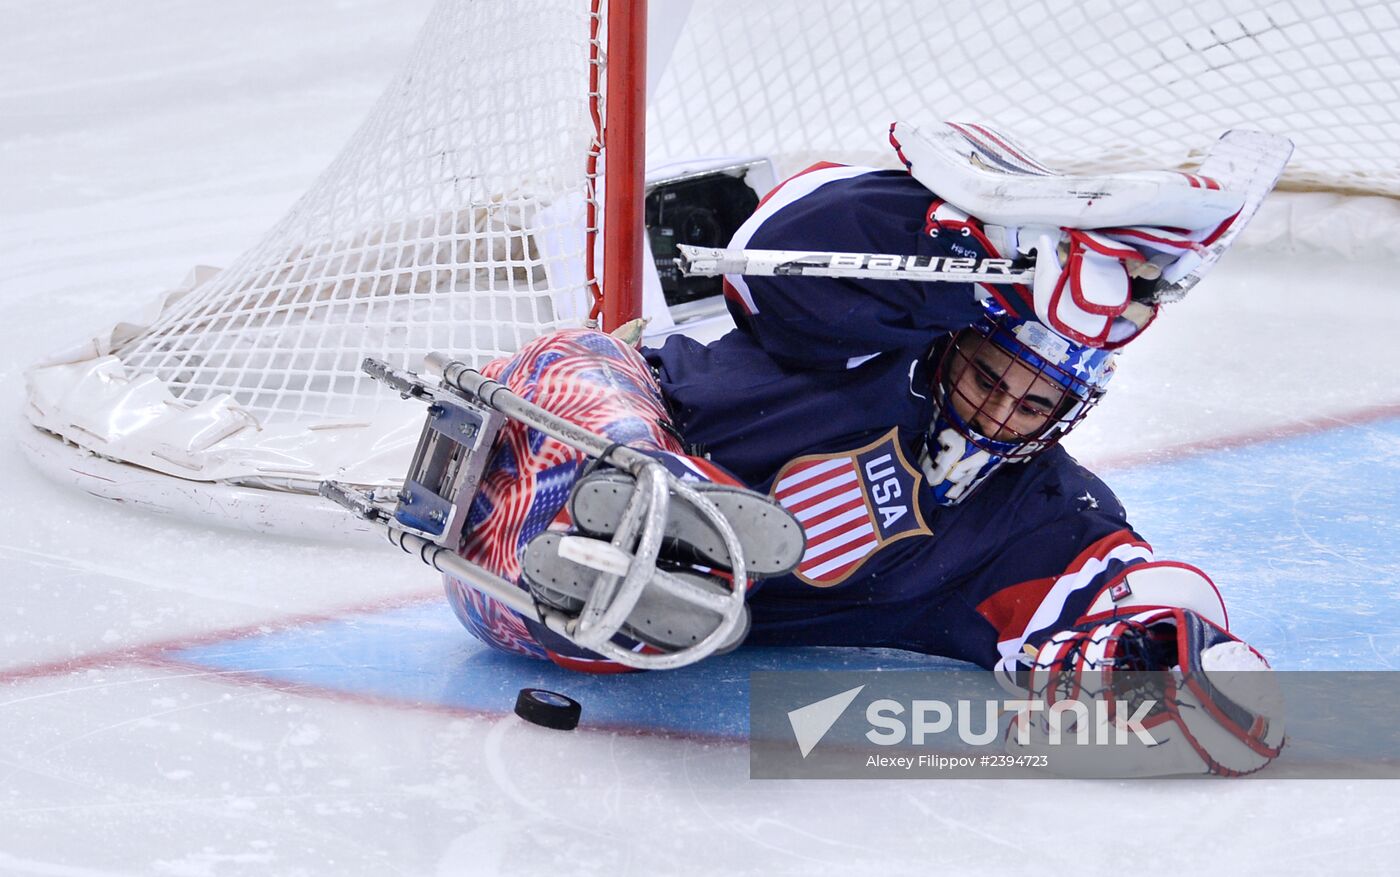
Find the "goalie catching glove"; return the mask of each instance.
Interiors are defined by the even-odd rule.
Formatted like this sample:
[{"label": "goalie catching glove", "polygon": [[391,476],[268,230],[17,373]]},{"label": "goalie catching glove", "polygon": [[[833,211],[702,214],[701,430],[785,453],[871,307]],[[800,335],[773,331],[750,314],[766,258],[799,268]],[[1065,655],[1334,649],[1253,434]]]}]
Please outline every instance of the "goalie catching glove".
[{"label": "goalie catching glove", "polygon": [[1046,755],[1050,770],[1074,776],[1158,776],[1188,774],[1243,775],[1259,770],[1279,755],[1284,742],[1282,698],[1267,661],[1251,647],[1191,610],[1159,607],[1126,615],[1099,615],[1054,636],[1041,647],[1030,666],[1020,671],[1020,682],[1033,702],[1045,706],[1014,717],[1004,739],[1009,753]]}]

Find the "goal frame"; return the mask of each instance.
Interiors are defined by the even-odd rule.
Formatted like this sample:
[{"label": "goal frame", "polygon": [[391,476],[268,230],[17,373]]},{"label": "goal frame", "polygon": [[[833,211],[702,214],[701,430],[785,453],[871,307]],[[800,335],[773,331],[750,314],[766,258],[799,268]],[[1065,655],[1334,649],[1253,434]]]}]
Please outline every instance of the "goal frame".
[{"label": "goal frame", "polygon": [[[607,86],[606,118],[602,127],[604,156],[603,277],[608,286],[600,294],[602,328],[608,332],[642,315],[642,276],[645,232],[643,214],[646,145],[647,23],[648,0],[611,0],[608,17],[608,53],[605,73]],[[596,86],[590,90],[594,108],[599,105]],[[585,255],[590,261],[595,248],[587,245]],[[595,272],[588,270],[590,284],[598,282]],[[594,25],[599,20],[595,8]],[[594,220],[589,228],[599,227]],[[598,40],[591,41],[596,50]]]}]

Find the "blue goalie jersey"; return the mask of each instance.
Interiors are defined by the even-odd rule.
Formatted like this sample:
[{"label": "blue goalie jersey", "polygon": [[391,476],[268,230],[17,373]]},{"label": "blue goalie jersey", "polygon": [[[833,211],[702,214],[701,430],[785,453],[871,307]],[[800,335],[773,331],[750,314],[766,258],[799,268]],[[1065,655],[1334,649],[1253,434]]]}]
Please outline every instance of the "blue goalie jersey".
[{"label": "blue goalie jersey", "polygon": [[[809,546],[795,573],[764,581],[750,600],[754,624],[749,643],[894,647],[966,660],[990,667],[1072,624],[1096,602],[1123,589],[1126,570],[1155,562],[1150,547],[1133,531],[1114,493],[1059,446],[1027,462],[1002,465],[972,496],[955,506],[936,505],[919,463],[933,412],[931,350],[982,314],[974,286],[787,276],[728,278],[725,295],[739,328],[708,346],[680,336],[647,353],[682,436],[756,490],[773,495],[802,522]],[[972,238],[938,233],[931,217],[937,198],[903,172],[820,165],[787,181],[767,197],[730,245],[745,248],[853,251],[965,257],[987,255]]]}]

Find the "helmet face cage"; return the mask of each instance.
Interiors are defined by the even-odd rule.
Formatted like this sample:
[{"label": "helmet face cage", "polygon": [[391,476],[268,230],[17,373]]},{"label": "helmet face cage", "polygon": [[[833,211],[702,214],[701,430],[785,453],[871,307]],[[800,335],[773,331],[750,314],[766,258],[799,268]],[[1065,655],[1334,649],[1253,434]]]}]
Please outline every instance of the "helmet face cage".
[{"label": "helmet face cage", "polygon": [[1015,319],[996,308],[989,308],[987,317],[955,336],[945,349],[935,374],[935,391],[941,412],[950,426],[972,446],[1008,461],[1024,461],[1052,446],[1077,425],[1102,396],[1113,369],[1113,353],[1072,344],[1036,322]]}]

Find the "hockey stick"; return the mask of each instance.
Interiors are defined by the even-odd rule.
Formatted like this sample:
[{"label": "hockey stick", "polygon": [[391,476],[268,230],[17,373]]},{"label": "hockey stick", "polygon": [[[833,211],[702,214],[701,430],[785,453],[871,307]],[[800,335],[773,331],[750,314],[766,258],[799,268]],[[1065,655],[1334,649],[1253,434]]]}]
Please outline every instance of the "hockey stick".
[{"label": "hockey stick", "polygon": [[760,276],[811,276],[961,283],[984,282],[1003,284],[1030,284],[1034,278],[1034,269],[1013,270],[1012,260],[988,258],[978,259],[866,253],[750,249],[723,249],[678,245],[681,255],[676,261],[681,273],[691,276],[716,276],[726,274],[738,274]]},{"label": "hockey stick", "polygon": [[[678,245],[681,255],[675,261],[682,274],[693,276],[716,276],[726,274],[758,276],[812,276],[924,282],[1017,284],[1032,284],[1034,277],[1034,267],[1012,270],[1012,260],[909,256],[888,254],[748,249],[720,249]],[[1131,301],[1122,315],[1141,328],[1152,318],[1151,304]],[[1141,269],[1152,270],[1157,266],[1145,261]]]}]

